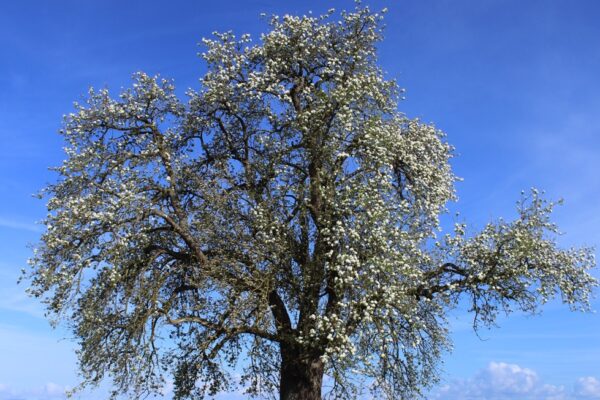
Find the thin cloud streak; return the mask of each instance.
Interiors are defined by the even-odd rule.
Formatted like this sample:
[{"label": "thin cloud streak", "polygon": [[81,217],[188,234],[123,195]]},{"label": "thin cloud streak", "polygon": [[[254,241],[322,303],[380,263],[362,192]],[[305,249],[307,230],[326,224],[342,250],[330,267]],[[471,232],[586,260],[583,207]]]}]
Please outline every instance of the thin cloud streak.
[{"label": "thin cloud streak", "polygon": [[42,226],[37,224],[17,221],[1,217],[0,218],[0,228],[20,230],[24,230],[26,231],[39,233],[43,232]]}]

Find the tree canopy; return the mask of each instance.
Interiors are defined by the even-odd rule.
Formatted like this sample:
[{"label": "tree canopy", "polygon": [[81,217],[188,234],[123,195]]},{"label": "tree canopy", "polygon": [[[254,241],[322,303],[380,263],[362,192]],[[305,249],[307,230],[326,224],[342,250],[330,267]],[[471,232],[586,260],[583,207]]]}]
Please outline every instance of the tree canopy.
[{"label": "tree canopy", "polygon": [[[351,398],[366,389],[389,399],[411,398],[436,380],[439,357],[449,346],[445,315],[462,297],[470,304],[475,323],[492,324],[498,312],[518,309],[530,312],[557,294],[573,309],[587,309],[595,279],[586,271],[594,265],[592,249],[560,249],[556,242],[557,227],[549,220],[553,205],[534,190],[520,198],[517,220],[491,223],[470,236],[462,223],[446,234],[440,233],[440,220],[448,201],[456,200],[450,160],[453,151],[440,130],[397,111],[401,91],[394,81],[386,80],[377,63],[376,45],[382,38],[382,14],[361,6],[333,21],[333,11],[323,16],[272,16],[269,30],[255,43],[247,34],[215,33],[213,39],[204,39],[207,68],[199,90],[190,90],[185,101],[176,97],[172,81],[137,73],[132,86],[114,99],[107,89],[90,90],[87,101],[66,117],[62,132],[67,142],[65,162],[55,169],[60,177],[43,191],[48,201],[47,228],[31,260],[31,294],[43,298],[55,320],[69,323],[79,344],[78,354],[84,386],[111,377],[115,394],[129,392],[138,395],[160,391],[170,374],[176,399],[197,398],[241,385],[248,394],[285,399],[316,399],[328,393],[335,398]],[[242,370],[240,380],[231,376]]]}]

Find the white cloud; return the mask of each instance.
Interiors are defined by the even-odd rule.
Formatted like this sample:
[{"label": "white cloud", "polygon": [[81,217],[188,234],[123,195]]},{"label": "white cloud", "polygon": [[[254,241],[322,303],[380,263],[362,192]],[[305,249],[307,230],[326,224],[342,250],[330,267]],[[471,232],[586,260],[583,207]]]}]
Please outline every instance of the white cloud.
[{"label": "white cloud", "polygon": [[490,362],[488,366],[481,370],[470,379],[455,380],[440,387],[431,394],[430,399],[459,400],[511,400],[515,399],[524,400],[575,400],[600,399],[600,381],[594,377],[588,377],[580,378],[574,386],[574,390],[567,389],[563,386],[554,385],[543,382],[535,371],[518,365],[501,362]]},{"label": "white cloud", "polygon": [[491,362],[487,368],[480,375],[479,379],[487,383],[491,387],[500,392],[519,394],[526,394],[531,392],[536,386],[538,379],[537,374],[532,370],[513,364],[499,363]]},{"label": "white cloud", "polygon": [[600,380],[594,377],[585,377],[579,378],[576,384],[575,389],[575,393],[579,396],[586,399],[600,399]]},{"label": "white cloud", "polygon": [[47,395],[52,396],[58,396],[62,397],[66,394],[67,388],[49,381],[43,388],[42,392]]},{"label": "white cloud", "polygon": [[49,382],[44,385],[33,389],[19,389],[6,384],[0,384],[0,400],[8,400],[19,399],[28,400],[32,399],[39,400],[53,400],[66,399],[66,391],[70,388],[51,382]]}]

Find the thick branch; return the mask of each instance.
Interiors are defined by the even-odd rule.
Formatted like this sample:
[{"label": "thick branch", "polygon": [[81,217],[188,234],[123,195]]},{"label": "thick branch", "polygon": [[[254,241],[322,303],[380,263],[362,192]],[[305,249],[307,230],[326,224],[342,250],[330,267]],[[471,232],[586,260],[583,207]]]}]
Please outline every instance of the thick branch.
[{"label": "thick branch", "polygon": [[290,333],[292,330],[292,326],[290,318],[286,307],[284,303],[279,295],[276,290],[272,290],[268,295],[268,299],[271,310],[276,323],[277,331],[281,333]]}]

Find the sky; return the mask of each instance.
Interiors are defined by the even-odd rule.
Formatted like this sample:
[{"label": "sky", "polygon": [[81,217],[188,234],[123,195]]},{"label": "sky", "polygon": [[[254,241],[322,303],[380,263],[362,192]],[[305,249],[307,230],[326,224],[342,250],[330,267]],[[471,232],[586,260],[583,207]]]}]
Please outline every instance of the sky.
[{"label": "sky", "polygon": [[[406,89],[406,99],[399,104],[399,111],[434,124],[447,133],[447,140],[457,149],[452,168],[464,180],[457,184],[459,201],[449,207],[475,229],[499,217],[514,218],[514,204],[522,190],[537,186],[549,199],[565,199],[554,218],[564,233],[559,240],[561,246],[600,246],[600,73],[600,3],[593,0],[425,0],[379,1],[363,2],[375,9],[387,8],[385,39],[379,46],[379,61],[387,76]],[[25,296],[26,283],[16,282],[43,228],[35,222],[45,218],[45,202],[32,196],[57,177],[48,167],[58,165],[64,157],[62,138],[57,134],[63,115],[73,110],[72,102],[83,99],[89,86],[109,88],[113,93],[130,84],[132,72],[141,71],[174,79],[181,96],[189,88],[197,89],[205,68],[197,53],[203,50],[197,44],[214,31],[231,30],[256,36],[269,28],[259,14],[320,14],[330,8],[353,9],[352,1],[237,0],[233,1],[40,1],[0,1],[0,400],[40,400],[64,398],[64,390],[77,384],[75,346],[66,327],[51,328],[38,301]],[[432,399],[600,399],[600,317],[594,313],[572,313],[558,301],[552,301],[535,317],[517,314],[498,320],[498,328],[473,333],[471,317],[460,307],[449,316],[454,350],[444,356],[442,382],[427,395]],[[104,387],[81,398],[102,398]],[[242,398],[235,394],[221,394],[221,400]],[[591,306],[599,311],[600,303],[596,298]]]}]

